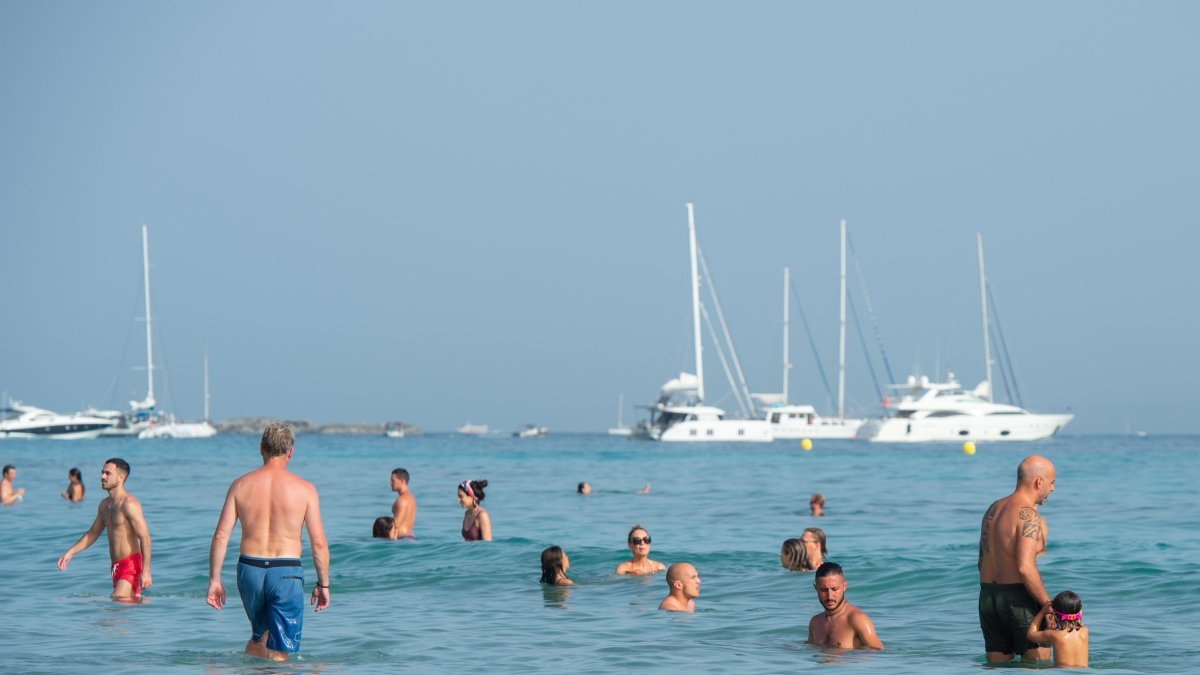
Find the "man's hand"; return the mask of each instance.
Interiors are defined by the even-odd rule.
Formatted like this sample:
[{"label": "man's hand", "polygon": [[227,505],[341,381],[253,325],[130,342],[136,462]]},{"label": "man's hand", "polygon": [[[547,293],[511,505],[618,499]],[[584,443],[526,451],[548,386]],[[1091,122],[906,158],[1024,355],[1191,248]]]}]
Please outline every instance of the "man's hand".
[{"label": "man's hand", "polygon": [[315,611],[319,612],[327,608],[330,602],[330,592],[328,587],[315,586],[313,590],[310,603],[315,605]]},{"label": "man's hand", "polygon": [[206,600],[207,604],[217,610],[221,610],[226,600],[226,593],[219,579],[210,582]]},{"label": "man's hand", "polygon": [[147,589],[151,587],[153,583],[151,573],[149,567],[143,569],[140,576],[140,589]]},{"label": "man's hand", "polygon": [[73,556],[70,552],[64,554],[57,560],[57,566],[60,571],[66,571],[68,567],[69,562]]}]

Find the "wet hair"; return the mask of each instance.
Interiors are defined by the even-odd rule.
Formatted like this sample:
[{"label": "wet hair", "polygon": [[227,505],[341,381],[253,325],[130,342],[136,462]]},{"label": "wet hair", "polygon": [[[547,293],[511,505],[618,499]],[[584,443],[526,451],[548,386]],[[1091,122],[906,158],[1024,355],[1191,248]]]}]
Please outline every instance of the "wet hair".
[{"label": "wet hair", "polygon": [[[458,486],[458,490],[463,492],[469,496],[473,493],[476,502],[481,503],[485,497],[484,488],[489,484],[485,478],[477,480],[465,481]],[[468,492],[464,487],[464,485],[469,486],[471,490]]]},{"label": "wet hair", "polygon": [[815,579],[819,579],[828,576],[836,575],[845,577],[842,567],[838,564],[834,562],[826,562],[816,569]]},{"label": "wet hair", "polygon": [[583,493],[584,489],[587,484],[586,482],[579,482],[577,488],[577,492],[579,493]]},{"label": "wet hair", "polygon": [[69,470],[69,476],[79,481],[80,493],[80,497],[82,498],[86,492],[86,488],[83,482],[82,475],[80,468],[74,467]]},{"label": "wet hair", "polygon": [[648,536],[649,535],[648,531],[643,527],[639,524],[634,524],[627,535],[627,543],[633,537],[633,533],[639,530],[646,532]]},{"label": "wet hair", "polygon": [[542,576],[539,582],[553,585],[557,583],[560,576],[565,577],[565,573],[563,569],[563,562],[565,554],[562,548],[556,545],[544,549],[541,554],[541,558]]},{"label": "wet hair", "polygon": [[814,503],[823,506],[825,503],[825,499],[822,494],[818,493],[813,493],[810,499],[810,505]]},{"label": "wet hair", "polygon": [[7,476],[10,470],[14,470],[16,467],[11,464],[6,464],[0,472],[0,477]]},{"label": "wet hair", "polygon": [[281,423],[273,422],[267,426],[263,433],[260,445],[260,453],[265,457],[276,457],[285,456],[294,446],[294,435],[290,428]]},{"label": "wet hair", "polygon": [[120,458],[111,458],[105,461],[105,464],[113,464],[120,472],[124,474],[127,479],[130,474],[130,465],[124,460]]},{"label": "wet hair", "polygon": [[[1051,603],[1052,609],[1061,614],[1074,614],[1081,613],[1082,609],[1082,602],[1079,596],[1070,590],[1061,592],[1052,599]],[[1083,626],[1082,619],[1069,620],[1063,621],[1056,618],[1056,626],[1058,630],[1066,630],[1069,632],[1077,630]]]},{"label": "wet hair", "polygon": [[390,474],[398,478],[407,484],[410,478],[408,471],[402,468],[396,468]]},{"label": "wet hair", "polygon": [[394,518],[390,516],[381,516],[374,520],[372,534],[373,538],[389,538],[394,525]]},{"label": "wet hair", "polygon": [[781,550],[781,555],[785,560],[782,565],[787,569],[794,571],[803,571],[807,569],[801,566],[801,562],[805,556],[802,541],[796,538],[789,538],[783,542]]}]

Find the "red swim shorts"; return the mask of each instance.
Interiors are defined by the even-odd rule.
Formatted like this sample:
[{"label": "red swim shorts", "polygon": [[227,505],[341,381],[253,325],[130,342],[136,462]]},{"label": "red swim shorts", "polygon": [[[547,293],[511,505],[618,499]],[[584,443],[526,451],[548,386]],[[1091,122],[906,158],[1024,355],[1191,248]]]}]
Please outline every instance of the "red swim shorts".
[{"label": "red swim shorts", "polygon": [[141,552],[136,552],[118,561],[112,565],[112,578],[114,590],[118,582],[123,579],[129,582],[132,586],[133,595],[136,596],[140,595],[140,578],[143,568],[143,561]]}]

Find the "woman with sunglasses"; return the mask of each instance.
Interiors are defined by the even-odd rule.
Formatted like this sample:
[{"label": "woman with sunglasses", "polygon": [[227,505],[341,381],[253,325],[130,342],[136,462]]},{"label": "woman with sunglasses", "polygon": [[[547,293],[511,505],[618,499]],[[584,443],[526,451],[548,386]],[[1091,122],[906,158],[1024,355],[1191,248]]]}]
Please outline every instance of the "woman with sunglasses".
[{"label": "woman with sunglasses", "polygon": [[465,541],[492,541],[492,534],[489,514],[479,505],[485,497],[484,489],[488,484],[487,480],[482,479],[475,481],[464,481],[458,485],[457,492],[458,502],[465,510],[461,533]]},{"label": "woman with sunglasses", "polygon": [[647,531],[639,525],[634,524],[628,535],[627,544],[632,553],[631,559],[620,563],[616,569],[616,574],[645,575],[665,571],[666,567],[661,563],[648,558],[651,542],[651,538]]}]

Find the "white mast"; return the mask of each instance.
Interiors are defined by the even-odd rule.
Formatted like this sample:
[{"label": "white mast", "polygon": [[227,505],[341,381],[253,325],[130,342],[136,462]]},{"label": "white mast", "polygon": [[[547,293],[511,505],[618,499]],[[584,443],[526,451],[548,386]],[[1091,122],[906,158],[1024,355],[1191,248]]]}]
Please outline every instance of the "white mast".
[{"label": "white mast", "polygon": [[151,308],[150,277],[148,253],[148,240],[147,227],[144,223],[142,230],[143,238],[144,289],[145,303],[145,312],[147,355],[147,373],[148,377],[147,396],[142,405],[147,408],[155,406],[152,350],[152,325]]},{"label": "white mast", "polygon": [[986,295],[986,281],[983,250],[981,233],[977,232],[977,243],[981,305],[981,310],[984,354],[985,360],[985,380],[987,384],[987,401],[993,401],[988,318]]},{"label": "white mast", "polygon": [[688,217],[691,271],[691,285],[693,312],[694,345],[697,382],[697,398],[700,403],[704,400],[703,376],[702,339],[700,325],[700,309],[699,286],[700,282],[698,270],[696,237],[694,219],[694,206],[690,202],[686,204]]},{"label": "white mast", "polygon": [[623,393],[619,394],[618,413],[618,428],[624,427],[623,422]]},{"label": "white mast", "polygon": [[786,405],[788,401],[788,395],[789,373],[791,366],[789,358],[789,268],[785,266],[784,272],[783,307],[783,373],[782,404]]},{"label": "white mast", "polygon": [[846,222],[843,218],[840,222],[840,268],[839,285],[840,289],[839,330],[839,365],[838,388],[838,403],[837,414],[839,419],[844,419],[845,358],[846,312]]},{"label": "white mast", "polygon": [[205,347],[204,354],[204,421],[208,422],[210,418],[210,404],[209,381],[208,360],[207,347]]}]

